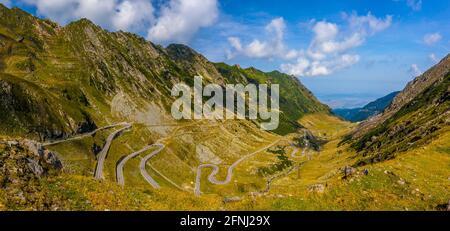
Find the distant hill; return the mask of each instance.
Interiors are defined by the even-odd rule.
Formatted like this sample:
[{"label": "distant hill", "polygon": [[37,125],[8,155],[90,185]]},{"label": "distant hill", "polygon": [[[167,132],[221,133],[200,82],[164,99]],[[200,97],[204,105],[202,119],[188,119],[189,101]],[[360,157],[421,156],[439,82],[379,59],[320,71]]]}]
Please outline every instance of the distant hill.
[{"label": "distant hill", "polygon": [[382,113],[385,108],[388,107],[394,98],[399,92],[397,91],[398,92],[393,92],[368,104],[361,108],[345,109],[344,108],[334,109],[333,112],[336,115],[346,120],[353,122],[359,122],[368,119],[368,118],[378,114]]}]

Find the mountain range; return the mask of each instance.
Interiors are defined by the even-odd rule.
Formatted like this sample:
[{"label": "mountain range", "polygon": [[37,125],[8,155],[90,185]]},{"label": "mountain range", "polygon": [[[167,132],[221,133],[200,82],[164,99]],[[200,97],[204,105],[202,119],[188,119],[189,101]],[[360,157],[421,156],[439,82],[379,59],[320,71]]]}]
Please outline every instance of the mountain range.
[{"label": "mountain range", "polygon": [[[37,18],[17,8],[10,9],[0,4],[0,137],[0,210],[407,210],[442,210],[450,197],[448,185],[450,157],[450,115],[450,55],[411,82],[399,94],[388,96],[365,107],[364,116],[373,116],[357,125],[334,116],[330,108],[321,102],[296,77],[276,71],[264,72],[257,69],[212,62],[186,45],[174,44],[164,47],[127,32],[108,32],[85,18],[62,26],[49,20]],[[171,94],[172,87],[179,82],[192,86],[196,75],[202,75],[204,84],[213,83],[223,87],[227,84],[280,84],[280,126],[274,131],[260,130],[258,120],[174,120],[170,113],[171,105],[175,99]]]},{"label": "mountain range", "polygon": [[382,113],[385,108],[391,103],[394,98],[399,92],[393,92],[389,94],[374,101],[369,103],[363,107],[361,108],[356,108],[348,109],[342,108],[333,109],[333,113],[338,116],[346,120],[353,122],[359,122],[368,119],[368,118],[378,114]]}]

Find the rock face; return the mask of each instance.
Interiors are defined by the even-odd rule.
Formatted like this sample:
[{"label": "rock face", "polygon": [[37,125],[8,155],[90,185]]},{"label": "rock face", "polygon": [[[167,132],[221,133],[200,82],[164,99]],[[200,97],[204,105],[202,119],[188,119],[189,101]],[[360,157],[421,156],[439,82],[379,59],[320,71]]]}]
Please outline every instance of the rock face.
[{"label": "rock face", "polygon": [[62,166],[63,167],[61,162],[58,158],[55,153],[43,148],[41,144],[34,141],[29,140],[25,139],[24,141],[18,143],[28,148],[28,150],[38,157],[47,164],[51,166],[56,169],[62,169]]},{"label": "rock face", "polygon": [[[61,170],[63,167],[62,163],[59,159],[55,153],[43,148],[41,144],[31,140],[25,139],[23,140],[3,141],[2,152],[3,158],[15,158],[15,159],[23,157],[29,168],[34,174],[35,176],[40,177],[46,174],[51,170]],[[20,153],[27,155],[13,156]]]},{"label": "rock face", "polygon": [[28,162],[28,166],[32,172],[33,172],[35,176],[40,177],[44,174],[44,170],[43,169],[39,164],[39,162],[33,159],[27,159],[29,163]]},{"label": "rock face", "polygon": [[345,166],[343,170],[344,176],[344,178],[348,178],[349,177],[355,173],[356,173],[356,169],[352,167],[348,166]]}]

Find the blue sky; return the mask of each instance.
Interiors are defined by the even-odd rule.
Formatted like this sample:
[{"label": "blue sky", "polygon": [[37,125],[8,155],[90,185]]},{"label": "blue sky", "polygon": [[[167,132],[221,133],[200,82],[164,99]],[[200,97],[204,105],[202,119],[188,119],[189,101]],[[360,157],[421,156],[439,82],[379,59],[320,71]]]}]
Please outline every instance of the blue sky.
[{"label": "blue sky", "polygon": [[85,16],[108,30],[124,30],[137,33],[156,43],[166,45],[170,43],[183,43],[189,45],[213,61],[233,64],[237,63],[244,67],[252,66],[266,71],[279,70],[296,76],[323,101],[333,107],[350,107],[361,106],[370,101],[397,90],[401,90],[408,81],[433,65],[450,52],[450,5],[447,1],[433,0],[357,0],[341,1],[317,0],[313,1],[225,0],[221,1],[213,0],[20,0],[0,0],[8,6],[17,6],[37,16],[49,18],[62,24]]}]

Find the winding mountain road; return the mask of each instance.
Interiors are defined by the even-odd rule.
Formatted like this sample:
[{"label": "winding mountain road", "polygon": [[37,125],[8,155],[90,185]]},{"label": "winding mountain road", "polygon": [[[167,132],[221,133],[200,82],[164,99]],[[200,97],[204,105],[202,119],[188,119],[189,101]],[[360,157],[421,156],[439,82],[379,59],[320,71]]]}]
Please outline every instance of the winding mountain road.
[{"label": "winding mountain road", "polygon": [[116,179],[118,184],[124,186],[125,184],[123,171],[125,163],[128,161],[133,158],[134,158],[142,153],[147,151],[156,146],[157,145],[151,144],[153,145],[148,145],[146,146],[142,149],[136,152],[132,153],[128,155],[123,159],[119,162],[116,168]]},{"label": "winding mountain road", "polygon": [[225,179],[226,180],[221,181],[217,180],[216,175],[217,175],[219,171],[219,167],[217,165],[213,164],[203,164],[198,166],[194,191],[195,195],[201,195],[200,184],[201,186],[201,172],[203,168],[211,168],[214,170],[208,175],[208,180],[213,184],[219,185],[223,185],[228,184],[231,180],[233,176],[233,171],[236,166],[243,161],[248,158],[273,146],[281,140],[280,138],[267,146],[257,150],[254,152],[244,156],[239,159],[230,166],[227,171],[227,175]]},{"label": "winding mountain road", "polygon": [[129,123],[123,123],[124,127],[121,128],[115,131],[109,135],[103,148],[99,154],[97,156],[97,165],[95,171],[94,177],[97,179],[103,179],[103,174],[104,162],[109,151],[112,141],[116,138],[123,132],[126,130],[130,129],[132,125]]},{"label": "winding mountain road", "polygon": [[156,146],[160,147],[159,148],[143,158],[140,163],[140,170],[141,174],[147,182],[155,188],[158,189],[160,188],[160,185],[150,176],[146,170],[146,165],[149,160],[156,155],[162,151],[165,147],[165,145],[160,143],[157,143],[153,145]]},{"label": "winding mountain road", "polygon": [[96,133],[100,131],[119,126],[124,126],[128,124],[129,123],[123,122],[119,123],[110,125],[95,129],[95,130],[90,132],[81,134],[76,136],[65,139],[47,142],[46,143],[42,143],[42,146],[49,146],[59,144],[65,142],[82,139],[89,136],[93,136]]}]

